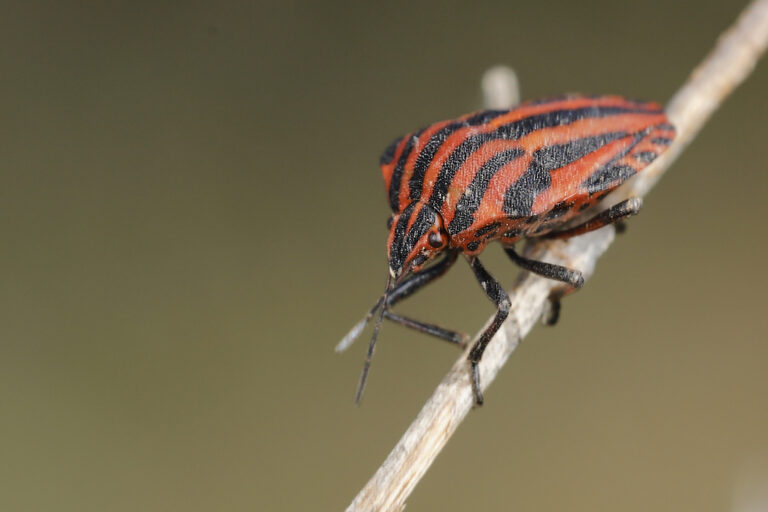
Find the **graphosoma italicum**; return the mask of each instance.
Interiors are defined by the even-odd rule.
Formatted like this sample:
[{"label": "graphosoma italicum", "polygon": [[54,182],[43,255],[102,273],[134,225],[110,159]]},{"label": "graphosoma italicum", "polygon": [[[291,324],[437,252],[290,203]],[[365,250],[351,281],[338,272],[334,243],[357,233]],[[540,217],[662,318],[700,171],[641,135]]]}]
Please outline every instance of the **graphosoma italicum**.
[{"label": "graphosoma italicum", "polygon": [[611,96],[593,97],[570,95],[564,97],[525,102],[510,110],[487,110],[436,123],[397,139],[383,152],[380,163],[393,215],[389,219],[388,255],[389,274],[384,295],[339,344],[338,351],[347,348],[378,310],[377,319],[357,391],[356,402],[361,398],[383,317],[463,346],[467,338],[462,334],[396,314],[389,308],[448,271],[460,253],[465,257],[486,294],[498,308],[494,319],[471,348],[469,358],[476,403],[482,405],[478,367],[483,351],[508,314],[510,303],[508,295],[476,257],[490,241],[499,240],[508,256],[523,269],[566,283],[567,289],[552,297],[550,324],[556,322],[560,296],[583,285],[583,276],[576,270],[524,258],[515,252],[513,245],[522,238],[566,238],[591,231],[639,212],[640,198],[624,200],[573,227],[569,221],[598,202],[619,185],[651,163],[670,144],[676,133],[660,105]]}]

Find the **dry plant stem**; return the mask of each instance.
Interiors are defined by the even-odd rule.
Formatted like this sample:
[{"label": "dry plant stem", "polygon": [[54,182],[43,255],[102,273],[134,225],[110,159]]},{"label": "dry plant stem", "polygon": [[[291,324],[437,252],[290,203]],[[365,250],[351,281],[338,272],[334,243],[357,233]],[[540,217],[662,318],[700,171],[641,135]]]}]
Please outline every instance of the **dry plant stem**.
[{"label": "dry plant stem", "polygon": [[[644,195],[693,138],[713,112],[730,92],[748,76],[768,43],[768,0],[755,0],[742,14],[733,27],[723,34],[712,51],[668,104],[667,112],[678,131],[677,138],[669,149],[649,167],[607,199],[613,204],[626,197]],[[406,499],[472,407],[473,397],[465,352],[453,366],[380,468],[347,508],[347,512],[370,511],[398,511],[404,508]],[[525,272],[510,292],[512,304],[509,317],[488,346],[480,366],[482,386],[487,387],[522,339],[531,329],[540,317],[550,292],[558,283]],[[529,248],[526,256],[579,269],[587,279],[592,274],[596,261],[610,245],[614,236],[613,228],[607,228],[564,241],[539,243]]]}]

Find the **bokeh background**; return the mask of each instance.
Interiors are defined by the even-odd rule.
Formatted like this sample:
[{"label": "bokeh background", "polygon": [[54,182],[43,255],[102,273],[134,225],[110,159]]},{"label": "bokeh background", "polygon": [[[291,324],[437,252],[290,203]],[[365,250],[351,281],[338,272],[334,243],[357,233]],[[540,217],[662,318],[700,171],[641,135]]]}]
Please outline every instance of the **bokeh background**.
[{"label": "bokeh background", "polygon": [[[507,64],[518,70],[524,99],[578,90],[666,101],[746,3],[732,0],[556,1],[410,2],[3,2],[0,23],[0,269],[0,511],[341,510],[368,480],[457,356],[455,349],[394,325],[384,325],[363,407],[352,405],[365,342],[338,356],[332,348],[378,296],[385,280],[386,201],[376,161],[394,135],[481,107],[480,76],[490,65]],[[487,393],[487,406],[471,414],[411,497],[408,510],[655,510],[768,511],[768,314],[766,310],[768,61],[715,114],[714,118],[645,202],[645,209],[600,262],[595,278],[566,302],[559,326],[534,330]],[[449,276],[398,308],[413,316],[474,333],[493,310],[462,263]],[[483,259],[503,283],[512,284],[517,271],[496,246]]]}]

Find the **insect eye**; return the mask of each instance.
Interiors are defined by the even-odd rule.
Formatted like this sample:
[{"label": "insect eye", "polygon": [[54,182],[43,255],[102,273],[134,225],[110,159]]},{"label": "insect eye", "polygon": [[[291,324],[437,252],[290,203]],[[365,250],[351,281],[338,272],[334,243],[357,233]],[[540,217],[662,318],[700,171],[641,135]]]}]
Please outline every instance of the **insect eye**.
[{"label": "insect eye", "polygon": [[391,229],[392,226],[394,221],[394,216],[390,216],[387,220],[387,229]]},{"label": "insect eye", "polygon": [[444,243],[444,239],[441,233],[437,232],[431,232],[428,237],[428,243],[434,248],[438,248],[442,247]]}]

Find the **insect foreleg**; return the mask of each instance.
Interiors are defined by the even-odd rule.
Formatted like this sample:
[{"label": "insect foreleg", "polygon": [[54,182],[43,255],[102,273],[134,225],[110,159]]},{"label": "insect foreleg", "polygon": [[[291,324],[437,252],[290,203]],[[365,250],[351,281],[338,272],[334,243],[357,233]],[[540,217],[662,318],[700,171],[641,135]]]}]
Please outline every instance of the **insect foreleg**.
[{"label": "insect foreleg", "polygon": [[[410,296],[431,282],[444,275],[456,261],[458,255],[458,251],[447,251],[444,256],[433,265],[418,273],[412,275],[394,288],[387,298],[387,308]],[[384,316],[390,320],[423,333],[429,334],[463,347],[468,342],[468,335],[443,328],[436,325],[418,321],[386,310]]]},{"label": "insect foreleg", "polygon": [[[466,335],[431,324],[421,322],[393,313],[387,309],[402,300],[410,296],[431,282],[445,274],[457,259],[458,252],[449,250],[444,256],[433,265],[418,273],[411,275],[387,294],[384,317],[402,325],[412,328],[418,331],[433,335],[452,343],[462,346],[466,343],[467,339]],[[382,306],[384,299],[383,296],[374,306],[363,319],[358,322],[341,341],[334,350],[341,352],[347,349],[360,335],[372,318],[378,308]]]},{"label": "insect foreleg", "polygon": [[387,306],[393,306],[400,301],[410,296],[431,282],[445,274],[456,261],[458,254],[456,251],[448,251],[441,259],[431,266],[418,273],[412,275],[396,286],[389,294],[387,300]]},{"label": "insect foreleg", "polygon": [[455,344],[462,348],[465,347],[469,337],[465,334],[440,327],[434,324],[423,322],[407,317],[400,315],[389,310],[385,310],[384,317],[394,322],[413,329],[417,331],[437,337],[450,343]]}]

